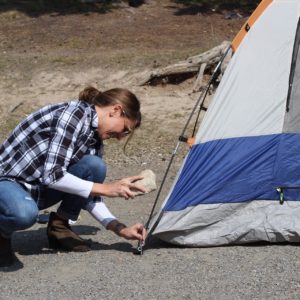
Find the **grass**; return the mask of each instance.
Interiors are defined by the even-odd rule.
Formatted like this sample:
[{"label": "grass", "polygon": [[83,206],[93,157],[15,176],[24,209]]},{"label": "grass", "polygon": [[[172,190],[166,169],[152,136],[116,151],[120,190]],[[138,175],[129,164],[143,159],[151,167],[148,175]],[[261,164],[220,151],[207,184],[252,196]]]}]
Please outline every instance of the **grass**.
[{"label": "grass", "polygon": [[78,37],[70,37],[68,38],[64,41],[65,45],[69,47],[74,48],[82,47],[82,46],[85,42],[84,40]]},{"label": "grass", "polygon": [[2,142],[10,133],[19,123],[22,120],[26,117],[32,112],[39,108],[37,107],[39,106],[31,104],[30,106],[29,106],[24,103],[19,106],[14,112],[10,112],[4,113],[4,109],[0,106],[0,114],[2,117],[0,120],[0,142]]},{"label": "grass", "polygon": [[65,65],[74,65],[80,61],[80,59],[78,58],[66,56],[57,56],[49,59],[53,63],[57,63]]},{"label": "grass", "polygon": [[185,116],[185,114],[181,113],[174,113],[172,117],[174,118],[172,119],[176,119],[181,118]]}]

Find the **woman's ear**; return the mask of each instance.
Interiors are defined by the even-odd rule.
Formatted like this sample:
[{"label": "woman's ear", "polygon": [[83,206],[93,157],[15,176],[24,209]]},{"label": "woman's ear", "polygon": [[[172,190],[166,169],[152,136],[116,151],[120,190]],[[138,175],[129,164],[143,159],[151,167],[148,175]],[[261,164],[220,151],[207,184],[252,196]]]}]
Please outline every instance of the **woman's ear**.
[{"label": "woman's ear", "polygon": [[116,104],[111,107],[109,115],[112,117],[118,117],[122,115],[122,106],[120,104]]}]

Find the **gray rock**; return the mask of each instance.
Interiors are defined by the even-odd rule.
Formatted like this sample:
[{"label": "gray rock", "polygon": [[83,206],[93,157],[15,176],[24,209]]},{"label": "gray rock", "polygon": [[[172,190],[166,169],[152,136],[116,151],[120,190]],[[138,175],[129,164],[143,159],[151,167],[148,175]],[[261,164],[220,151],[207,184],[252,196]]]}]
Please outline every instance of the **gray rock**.
[{"label": "gray rock", "polygon": [[143,171],[139,174],[137,175],[141,176],[145,177],[144,178],[140,180],[136,181],[137,184],[144,187],[146,191],[145,193],[138,191],[135,192],[135,196],[143,195],[144,194],[149,193],[157,189],[156,180],[156,176],[154,172],[152,170],[148,169]]}]

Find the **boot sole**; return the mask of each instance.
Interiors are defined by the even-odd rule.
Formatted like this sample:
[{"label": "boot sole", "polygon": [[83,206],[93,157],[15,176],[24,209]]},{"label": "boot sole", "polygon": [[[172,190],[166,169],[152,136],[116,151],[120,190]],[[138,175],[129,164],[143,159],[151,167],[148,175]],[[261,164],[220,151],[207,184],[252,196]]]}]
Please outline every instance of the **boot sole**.
[{"label": "boot sole", "polygon": [[50,248],[56,250],[62,250],[70,252],[86,252],[91,251],[91,249],[88,245],[84,244],[79,244],[72,247],[70,246],[66,246],[63,241],[59,241],[58,239],[51,237],[48,236],[49,249]]}]

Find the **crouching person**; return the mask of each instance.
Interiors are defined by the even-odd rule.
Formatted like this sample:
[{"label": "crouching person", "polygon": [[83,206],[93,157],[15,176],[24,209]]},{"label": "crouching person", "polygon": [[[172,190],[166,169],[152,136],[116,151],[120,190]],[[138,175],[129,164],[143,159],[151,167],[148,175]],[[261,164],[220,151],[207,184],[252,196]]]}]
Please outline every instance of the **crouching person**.
[{"label": "crouching person", "polygon": [[90,251],[90,244],[71,230],[68,220],[77,220],[81,209],[86,209],[95,218],[109,230],[126,239],[139,240],[144,240],[146,236],[146,231],[143,225],[138,223],[128,227],[116,219],[110,212],[103,202],[101,197],[122,197],[126,199],[133,198],[136,191],[144,192],[144,188],[138,185],[137,181],[143,178],[138,176],[129,177],[112,183],[104,183],[106,172],[106,166],[101,157],[103,146],[102,140],[113,138],[120,140],[127,136],[131,137],[135,129],[139,127],[141,123],[140,103],[134,94],[127,90],[117,88],[102,92],[92,87],[88,87],[81,92],[77,100],[46,106],[30,115],[18,125],[0,147],[0,266],[8,266],[14,264],[15,256],[11,247],[11,240],[13,232],[28,228],[36,222],[39,211],[60,202],[57,212],[51,212],[47,228],[47,234],[50,248],[60,249],[68,251]]}]

